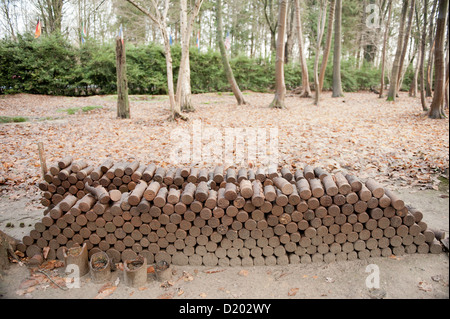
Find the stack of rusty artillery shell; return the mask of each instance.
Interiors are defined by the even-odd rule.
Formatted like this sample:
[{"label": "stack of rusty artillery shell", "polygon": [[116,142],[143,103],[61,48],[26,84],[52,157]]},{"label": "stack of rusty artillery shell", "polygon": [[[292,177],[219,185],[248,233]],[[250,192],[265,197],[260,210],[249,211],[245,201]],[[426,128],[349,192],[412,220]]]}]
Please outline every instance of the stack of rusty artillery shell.
[{"label": "stack of rusty artillery shell", "polygon": [[63,258],[63,249],[87,244],[90,258],[94,253],[104,251],[114,263],[132,260],[142,256],[150,263],[165,261],[170,264],[217,266],[285,265],[291,263],[328,262],[361,259],[372,257],[420,253],[440,253],[442,248],[435,235],[423,220],[423,213],[407,205],[395,194],[371,178],[363,181],[352,175],[339,172],[332,174],[321,168],[307,165],[295,171],[285,167],[279,170],[273,167],[256,169],[215,167],[210,169],[194,167],[171,168],[131,161],[114,162],[108,159],[99,166],[66,157],[50,168],[45,180],[38,185],[43,192],[42,202],[47,208],[42,219],[18,247],[30,257],[40,253],[45,246],[50,248],[48,258]]}]

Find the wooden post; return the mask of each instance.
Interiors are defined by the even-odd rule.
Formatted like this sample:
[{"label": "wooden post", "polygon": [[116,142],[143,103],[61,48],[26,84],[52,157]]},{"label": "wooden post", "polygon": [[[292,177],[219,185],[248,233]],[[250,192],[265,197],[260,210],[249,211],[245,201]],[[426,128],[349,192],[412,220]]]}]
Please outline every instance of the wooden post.
[{"label": "wooden post", "polygon": [[44,179],[45,174],[47,174],[47,167],[45,158],[44,153],[43,143],[42,142],[38,142],[38,149],[40,162],[42,175],[42,179]]},{"label": "wooden post", "polygon": [[117,93],[118,97],[117,102],[117,116],[120,118],[130,118],[130,114],[128,96],[128,88],[126,72],[126,60],[125,45],[120,37],[116,37],[116,63],[117,85]]}]

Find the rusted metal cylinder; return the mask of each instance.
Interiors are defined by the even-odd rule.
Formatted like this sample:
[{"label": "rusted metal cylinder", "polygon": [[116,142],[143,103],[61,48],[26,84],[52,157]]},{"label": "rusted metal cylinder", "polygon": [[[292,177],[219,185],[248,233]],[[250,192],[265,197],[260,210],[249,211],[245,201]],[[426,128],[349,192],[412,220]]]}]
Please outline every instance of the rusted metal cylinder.
[{"label": "rusted metal cylinder", "polygon": [[109,257],[104,251],[93,254],[89,263],[89,265],[92,281],[95,283],[101,283],[107,281],[111,278],[111,263]]},{"label": "rusted metal cylinder", "polygon": [[137,288],[144,286],[147,282],[147,260],[144,256],[139,256],[135,259],[131,260],[126,260],[124,263],[124,280],[126,285],[130,287]]},{"label": "rusted metal cylinder", "polygon": [[89,271],[89,267],[88,250],[85,242],[82,247],[73,247],[68,249],[65,247],[63,247],[63,254],[66,267],[70,265],[76,265],[79,270],[79,277],[86,275]]},{"label": "rusted metal cylinder", "polygon": [[158,261],[155,266],[155,272],[157,280],[162,282],[170,280],[172,277],[172,269],[169,263],[163,260],[159,261]]}]

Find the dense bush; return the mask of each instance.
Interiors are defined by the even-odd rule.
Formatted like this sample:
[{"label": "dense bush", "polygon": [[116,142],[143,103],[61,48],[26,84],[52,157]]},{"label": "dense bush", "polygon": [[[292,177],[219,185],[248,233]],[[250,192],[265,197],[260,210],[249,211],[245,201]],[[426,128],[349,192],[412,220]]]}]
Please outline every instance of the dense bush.
[{"label": "dense bush", "polygon": [[77,62],[78,55],[75,49],[60,37],[44,37],[38,41],[33,41],[32,37],[19,37],[17,42],[2,40],[0,46],[0,87],[6,91],[15,92],[23,92],[47,94],[62,95],[70,94],[71,87],[80,80],[81,75],[78,71]]},{"label": "dense bush", "polygon": [[[30,93],[56,95],[114,94],[116,90],[115,49],[114,43],[106,44],[99,44],[89,41],[80,48],[73,46],[65,38],[56,36],[35,38],[29,36],[19,36],[17,43],[10,40],[0,40],[0,89],[2,93]],[[127,44],[127,75],[130,94],[167,94],[166,65],[163,47],[154,44],[140,45]],[[224,73],[219,52],[211,50],[200,52],[195,48],[190,49],[191,82],[192,92],[197,93],[230,91],[230,88]],[[275,73],[274,59],[249,58],[243,54],[231,58],[230,63],[237,81],[241,89],[262,92],[266,92],[274,89]],[[342,60],[342,81],[343,89],[348,92],[367,89],[379,86],[380,70],[365,65],[360,69],[354,67],[354,61]],[[301,84],[301,73],[299,63],[290,63],[285,66],[285,80],[288,91]],[[181,50],[180,45],[173,45],[172,49],[174,80],[176,86]],[[332,88],[332,61],[327,66],[324,84],[324,91]],[[308,61],[311,82],[313,82],[313,58]],[[404,84],[410,83],[410,77],[406,77]]]}]

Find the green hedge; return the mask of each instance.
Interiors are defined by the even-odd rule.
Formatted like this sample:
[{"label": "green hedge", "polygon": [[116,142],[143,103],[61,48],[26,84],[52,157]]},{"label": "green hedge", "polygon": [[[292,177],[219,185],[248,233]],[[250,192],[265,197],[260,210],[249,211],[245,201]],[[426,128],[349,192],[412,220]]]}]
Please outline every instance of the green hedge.
[{"label": "green hedge", "polygon": [[[115,48],[113,43],[107,44],[98,44],[90,40],[80,48],[74,46],[61,36],[45,36],[35,39],[31,36],[19,36],[17,43],[10,40],[0,40],[0,93],[29,93],[55,95],[73,95],[112,94],[116,92]],[[127,74],[130,94],[167,94],[165,55],[162,47],[154,44],[137,46],[128,43],[126,48],[127,52]],[[219,52],[211,50],[207,52],[200,52],[195,48],[190,49],[191,83],[192,93],[219,92],[231,90],[224,74]],[[230,63],[237,81],[241,89],[259,92],[268,92],[274,88],[275,72],[274,59],[252,59],[242,54],[231,59]],[[342,61],[342,78],[344,91],[355,91],[377,87],[379,80],[379,70],[364,66],[360,69],[354,68],[354,61]],[[288,91],[302,84],[300,66],[295,63],[290,63],[285,66],[285,80]],[[180,46],[174,45],[172,49],[174,77],[175,85],[177,80],[181,50]],[[327,65],[324,90],[330,89],[332,81],[332,61]],[[311,83],[313,78],[313,60],[308,60]]]}]

